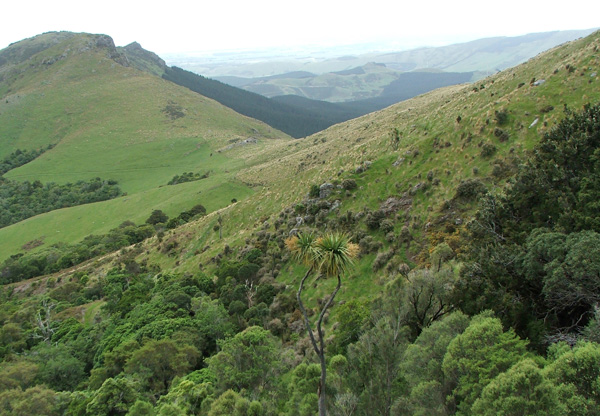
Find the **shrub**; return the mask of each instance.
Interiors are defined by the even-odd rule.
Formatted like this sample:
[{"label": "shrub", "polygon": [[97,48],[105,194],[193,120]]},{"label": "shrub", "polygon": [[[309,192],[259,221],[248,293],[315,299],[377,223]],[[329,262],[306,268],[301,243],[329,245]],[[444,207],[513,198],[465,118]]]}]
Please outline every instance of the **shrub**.
[{"label": "shrub", "polygon": [[471,200],[476,198],[482,194],[487,193],[487,189],[485,185],[480,180],[476,179],[468,179],[460,182],[457,188],[456,193],[454,199],[458,199]]},{"label": "shrub", "polygon": [[494,131],[494,135],[502,142],[506,141],[508,140],[510,136],[509,133],[504,130],[499,128],[495,128]]},{"label": "shrub", "polygon": [[392,220],[388,219],[385,219],[380,222],[379,227],[383,232],[387,234],[388,233],[393,231],[394,229],[394,224]]},{"label": "shrub", "polygon": [[310,189],[309,193],[309,197],[314,198],[318,198],[320,194],[320,188],[318,185],[314,184],[313,184]]},{"label": "shrub", "polygon": [[366,224],[368,228],[372,230],[376,230],[380,228],[381,223],[385,217],[385,215],[383,211],[379,210],[376,211],[368,213],[366,219]]},{"label": "shrub", "polygon": [[372,265],[372,268],[373,272],[376,272],[385,266],[393,256],[394,254],[393,250],[390,250],[386,252],[382,252],[378,253]]},{"label": "shrub", "polygon": [[507,110],[499,110],[501,111],[496,110],[495,113],[495,117],[496,121],[499,126],[505,125],[508,121],[508,114]]},{"label": "shrub", "polygon": [[481,157],[488,158],[492,156],[496,153],[497,149],[492,143],[484,143],[482,147],[481,153]]},{"label": "shrub", "polygon": [[355,180],[353,179],[346,179],[342,181],[342,185],[343,189],[348,190],[353,190],[357,188],[357,184]]}]

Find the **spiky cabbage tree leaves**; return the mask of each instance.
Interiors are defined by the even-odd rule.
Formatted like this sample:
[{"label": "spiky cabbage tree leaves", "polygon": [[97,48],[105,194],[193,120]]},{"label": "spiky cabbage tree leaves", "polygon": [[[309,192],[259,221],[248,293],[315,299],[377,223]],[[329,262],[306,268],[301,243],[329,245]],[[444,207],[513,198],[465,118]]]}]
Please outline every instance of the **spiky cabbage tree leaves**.
[{"label": "spiky cabbage tree leaves", "polygon": [[[286,245],[295,258],[309,266],[308,270],[301,280],[297,294],[298,303],[304,319],[305,326],[315,352],[319,358],[321,369],[321,377],[318,389],[319,405],[319,416],[326,415],[325,387],[326,383],[325,344],[322,328],[322,323],[325,315],[341,286],[341,275],[347,271],[352,265],[354,260],[360,251],[358,245],[351,243],[348,237],[343,234],[330,234],[317,238],[312,234],[300,234],[286,240]],[[337,285],[323,306],[319,315],[316,326],[317,327],[318,343],[314,336],[309,318],[301,297],[305,281],[314,270],[325,277],[337,276]]]}]

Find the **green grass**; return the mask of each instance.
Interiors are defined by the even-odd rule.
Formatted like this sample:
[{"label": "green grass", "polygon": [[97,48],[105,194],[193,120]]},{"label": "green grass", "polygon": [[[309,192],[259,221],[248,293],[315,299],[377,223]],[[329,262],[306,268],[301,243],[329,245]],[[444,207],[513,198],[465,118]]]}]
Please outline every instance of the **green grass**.
[{"label": "green grass", "polygon": [[88,146],[84,146],[79,143],[60,144],[44,154],[35,162],[11,171],[5,176],[9,179],[63,183],[89,179],[99,176],[103,178],[116,180],[124,192],[133,193],[165,185],[176,175],[190,171],[203,173],[208,172],[213,176],[230,170],[235,171],[244,165],[244,161],[229,158],[220,153],[213,152],[208,143],[200,138],[181,137],[169,140],[158,140],[147,143],[116,145],[109,143],[95,143],[91,140]]},{"label": "green grass", "polygon": [[[90,35],[72,37],[38,54],[5,76],[0,89],[4,94],[0,102],[0,158],[18,149],[40,149],[52,144],[56,146],[35,160],[4,175],[8,179],[63,183],[99,177],[116,180],[127,195],[112,201],[60,210],[42,215],[0,230],[0,260],[20,251],[22,244],[40,238],[46,245],[61,241],[76,242],[90,234],[101,234],[127,220],[142,223],[154,209],[161,209],[172,217],[200,202],[210,211],[229,205],[232,199],[242,200],[254,192],[235,178],[237,172],[264,160],[264,152],[288,137],[264,124],[240,115],[213,101],[164,80],[118,64],[107,57],[106,50],[87,49]],[[173,177],[185,172],[210,173],[207,179],[176,186],[165,186]],[[229,150],[227,146],[233,141],[239,141],[250,137],[257,138],[259,143]],[[69,56],[47,66],[42,60],[64,55]]]},{"label": "green grass", "polygon": [[[293,206],[305,197],[311,185],[354,177],[360,187],[348,198],[342,198],[341,214],[351,209],[355,213],[365,208],[376,210],[389,195],[399,197],[419,182],[429,184],[427,177],[430,170],[437,185],[432,184],[425,190],[414,193],[412,207],[404,219],[416,241],[411,246],[411,252],[421,244],[427,246],[431,231],[445,231],[435,223],[455,224],[456,219],[465,225],[476,206],[475,200],[448,211],[443,211],[444,202],[452,199],[461,180],[478,177],[491,189],[499,189],[506,180],[491,175],[495,159],[526,157],[525,151],[531,149],[548,130],[564,117],[563,104],[577,110],[586,103],[600,101],[599,76],[591,77],[600,67],[597,51],[600,47],[600,35],[596,35],[536,57],[525,64],[479,81],[472,86],[448,88],[418,97],[383,110],[330,128],[305,139],[283,145],[270,163],[254,167],[241,173],[244,180],[252,181],[259,177],[270,189],[255,194],[241,205],[227,211],[237,232],[227,234],[226,242],[219,243],[209,239],[210,250],[192,261],[197,263],[217,254],[225,243],[231,246],[242,245],[253,229],[261,228],[263,218],[274,219],[282,209]],[[511,137],[502,143],[495,135],[495,111],[507,110],[509,118],[504,128]],[[481,157],[481,143],[492,142],[497,148],[497,154],[488,158]],[[402,134],[399,149],[391,149],[390,132],[397,127]],[[372,161],[371,168],[359,175],[353,170],[363,161]],[[409,263],[417,261],[414,251],[409,254],[401,252],[398,258]],[[361,260],[365,276],[371,276],[369,258]],[[531,78],[546,79],[546,83],[538,87],[530,85]],[[555,109],[544,113],[539,110],[551,104]],[[574,65],[578,69],[570,73],[565,65]],[[397,168],[391,164],[401,158],[405,159]],[[537,126],[528,128],[535,118],[540,118]],[[291,283],[285,272],[281,277],[287,284]],[[370,284],[356,280],[356,287]],[[397,233],[403,224],[399,222],[395,228]],[[426,260],[426,251],[420,261]],[[186,268],[184,259],[180,267]]]},{"label": "green grass", "polygon": [[105,303],[104,301],[98,300],[87,305],[83,318],[83,326],[88,327],[93,326],[95,318],[100,311],[100,309]]},{"label": "green grass", "polygon": [[[267,220],[272,224],[280,211],[301,201],[314,183],[355,178],[360,188],[343,200],[341,212],[375,209],[389,196],[400,196],[419,182],[428,183],[427,175],[431,170],[439,183],[414,194],[411,209],[405,220],[416,240],[410,248],[427,243],[428,232],[425,225],[445,215],[440,209],[444,202],[452,198],[460,181],[472,177],[481,178],[490,188],[502,186],[502,181],[490,176],[494,159],[515,155],[522,157],[524,151],[532,148],[542,135],[563,117],[562,104],[577,109],[587,102],[597,102],[600,98],[597,78],[589,76],[600,67],[597,51],[600,41],[597,35],[531,60],[526,64],[479,81],[474,86],[446,88],[333,127],[303,140],[280,142],[265,140],[248,154],[241,148],[220,154],[215,151],[226,146],[230,139],[247,137],[255,127],[265,136],[271,137],[268,128],[254,126],[246,119],[237,128],[232,118],[216,117],[217,108],[193,111],[192,99],[180,91],[161,100],[138,97],[122,107],[118,101],[95,98],[98,106],[113,106],[128,117],[110,125],[92,122],[98,114],[93,107],[81,111],[72,107],[71,117],[88,120],[90,124],[79,124],[79,138],[86,137],[97,155],[98,163],[106,159],[100,153],[113,151],[110,157],[118,156],[121,149],[135,148],[138,155],[146,154],[151,163],[147,167],[141,160],[122,158],[121,164],[134,172],[138,169],[146,173],[135,178],[123,172],[123,186],[137,202],[122,211],[142,220],[148,217],[151,206],[162,207],[170,216],[169,200],[176,206],[182,194],[170,196],[165,188],[141,191],[146,187],[164,183],[174,175],[215,162],[215,175],[236,186],[235,177],[258,186],[241,197],[234,191],[223,192],[222,204],[214,204],[215,209],[223,207],[234,197],[241,202],[222,211],[223,221],[223,241],[212,229],[217,219],[213,215],[175,231],[168,237],[178,239],[181,257],[165,255],[148,243],[149,261],[191,273],[221,251],[225,244],[235,247],[243,246],[247,238]],[[340,294],[340,298],[378,290],[371,269],[372,257],[365,257],[357,267],[359,278],[346,280],[351,284]],[[45,159],[54,155],[50,152],[37,169],[34,163],[16,170],[11,175],[24,175],[28,172],[50,173],[60,180],[66,180],[67,169],[59,170],[61,164]],[[495,110],[508,110],[509,120],[505,128],[510,134],[510,140],[501,143],[493,134]],[[187,109],[186,117],[170,121],[161,111],[170,100]],[[55,149],[72,149],[66,153],[75,154],[78,143],[68,134]],[[491,141],[498,149],[497,154],[487,159],[481,157],[481,143]],[[396,127],[402,134],[399,149],[391,149],[389,132]],[[362,174],[353,173],[356,166],[367,160],[373,162],[371,168]],[[463,225],[475,204],[460,206]],[[149,103],[140,114],[129,109],[134,102]],[[96,159],[82,153],[81,172]],[[402,261],[415,262],[414,253],[397,254]],[[114,150],[103,146],[110,137],[117,137]],[[532,78],[548,80],[537,88],[529,85]],[[281,281],[291,283],[293,277],[287,272],[282,272]],[[555,110],[541,114],[540,109],[551,103]],[[26,233],[37,237],[42,234],[32,226]],[[527,128],[537,116],[540,120],[536,128]],[[578,68],[573,74],[565,68],[568,63]],[[202,192],[200,202],[212,210],[203,198],[208,195]],[[391,164],[400,158],[405,159],[397,168]],[[153,88],[168,88],[157,80]],[[182,205],[196,200],[188,195]],[[132,82],[150,82],[140,77]],[[307,288],[307,297],[315,296]],[[157,157],[151,154],[157,151],[162,155]],[[0,242],[5,238],[0,229]],[[157,201],[154,206],[146,198]],[[17,244],[15,231],[13,245]]]},{"label": "green grass", "polygon": [[140,224],[146,220],[154,209],[162,209],[169,217],[174,217],[183,211],[197,204],[203,204],[209,213],[230,204],[233,198],[241,200],[251,195],[253,191],[242,184],[215,176],[204,180],[169,186],[155,188],[107,201],[58,210],[31,218],[0,230],[0,260],[4,260],[9,255],[19,251],[24,244],[35,239],[43,240],[44,244],[40,248],[59,242],[76,242],[91,234],[101,234],[119,226],[123,222],[127,220]]}]

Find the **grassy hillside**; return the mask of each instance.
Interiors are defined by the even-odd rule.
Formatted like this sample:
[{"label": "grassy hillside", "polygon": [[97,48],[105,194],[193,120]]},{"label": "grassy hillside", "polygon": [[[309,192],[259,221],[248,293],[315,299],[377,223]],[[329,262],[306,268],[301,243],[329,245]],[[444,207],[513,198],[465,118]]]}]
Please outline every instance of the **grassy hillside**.
[{"label": "grassy hillside", "polygon": [[[94,204],[77,208],[76,212],[52,213],[71,227],[67,234],[70,239],[77,239],[133,218],[142,219],[156,207],[170,201],[171,206],[167,210],[172,212],[201,202],[216,208],[220,206],[204,199],[222,191],[225,197],[216,199],[222,202],[247,195],[252,192],[234,179],[233,173],[262,159],[260,153],[288,137],[264,124],[240,115],[218,103],[171,83],[128,66],[127,59],[116,51],[109,37],[90,35],[59,36],[58,40],[45,43],[37,53],[23,52],[20,59],[8,60],[1,68],[0,99],[0,157],[19,149],[37,149],[55,145],[32,162],[6,173],[7,179],[63,183],[98,177],[115,180],[128,195],[99,208]],[[0,229],[3,257],[10,255],[28,241],[46,235],[48,243],[56,241],[57,227],[48,225],[56,220],[41,216],[16,229]],[[209,179],[182,186],[164,187],[173,176],[189,171],[209,174]],[[87,220],[96,215],[102,211],[104,225],[95,230]],[[18,44],[13,44],[3,56],[17,56]],[[247,146],[232,146],[248,138],[257,139]],[[193,185],[194,193],[180,192]],[[24,41],[25,46],[40,40],[35,39]]]},{"label": "grassy hillside", "polygon": [[[395,233],[400,234],[403,226],[408,226],[414,240],[419,242],[408,250],[401,249],[397,256],[414,263],[428,262],[429,247],[451,237],[464,225],[475,206],[474,200],[463,204],[454,199],[461,181],[477,178],[491,190],[501,186],[543,134],[564,117],[563,106],[579,110],[585,103],[600,101],[598,82],[600,36],[596,34],[585,39],[554,49],[526,63],[483,80],[475,85],[446,87],[351,121],[337,125],[305,139],[282,145],[273,159],[239,173],[237,177],[246,183],[264,187],[251,198],[222,212],[225,241],[219,241],[217,235],[206,232],[216,220],[211,216],[186,228],[185,233],[173,236],[183,249],[179,268],[187,270],[217,254],[223,245],[243,244],[264,222],[267,232],[278,234],[273,225],[280,217],[295,223],[294,206],[304,201],[311,186],[331,182],[338,185],[345,179],[354,179],[360,187],[348,197],[344,192],[337,192],[330,200],[340,199],[341,207],[326,217],[333,221],[349,212],[356,214],[378,209],[390,197],[410,196],[410,209],[393,218]],[[199,259],[188,254],[204,247],[211,247]],[[284,272],[284,279],[294,279],[294,271]],[[377,234],[378,239],[387,247],[383,234]],[[201,242],[188,236],[205,235]],[[364,257],[365,266],[373,261],[373,257]],[[357,173],[366,161],[370,168]],[[164,265],[175,266],[172,256]]]},{"label": "grassy hillside", "polygon": [[[232,414],[281,415],[316,414],[318,406],[340,414],[457,415],[518,414],[597,415],[600,407],[596,386],[600,376],[599,295],[600,242],[598,157],[600,121],[600,32],[551,51],[520,66],[485,79],[475,85],[447,87],[339,125],[302,140],[274,140],[247,159],[246,168],[222,173],[251,193],[236,203],[213,201],[218,209],[175,228],[167,229],[83,263],[69,263],[73,256],[60,258],[55,274],[15,280],[14,266],[29,256],[13,257],[0,268],[3,285],[0,295],[0,405],[8,412],[87,415],[110,414]],[[321,263],[303,264],[292,254],[303,247],[296,234],[321,236],[305,252],[322,259],[357,257],[353,268],[331,277]],[[202,181],[151,189],[128,196],[142,207],[145,191],[168,206],[169,196],[193,193]],[[249,156],[238,141],[221,156]],[[119,203],[118,199],[95,205],[100,220],[105,207]],[[320,348],[306,329],[317,324]],[[141,230],[127,224],[114,237]],[[27,264],[32,267],[49,260],[38,256]],[[347,237],[327,237],[328,233],[344,233]],[[342,245],[325,247],[335,239]]]}]

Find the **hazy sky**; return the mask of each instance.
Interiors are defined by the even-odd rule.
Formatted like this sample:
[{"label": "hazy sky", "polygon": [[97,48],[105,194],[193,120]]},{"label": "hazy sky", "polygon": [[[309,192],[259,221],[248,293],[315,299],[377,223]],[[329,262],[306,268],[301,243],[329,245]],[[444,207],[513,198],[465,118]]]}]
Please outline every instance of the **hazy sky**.
[{"label": "hazy sky", "polygon": [[107,0],[96,2],[76,0],[33,0],[29,1],[4,1],[1,7],[0,50],[12,43],[44,32],[64,30],[78,32],[109,34],[120,47],[137,40],[144,48],[160,54],[164,53],[262,48],[320,44],[327,46],[378,41],[396,42],[401,47],[435,46],[493,36],[512,36],[554,30],[586,29],[600,27],[600,0],[549,1],[527,0],[466,1],[430,0],[366,0],[359,2],[347,0],[237,0],[151,1]]}]

